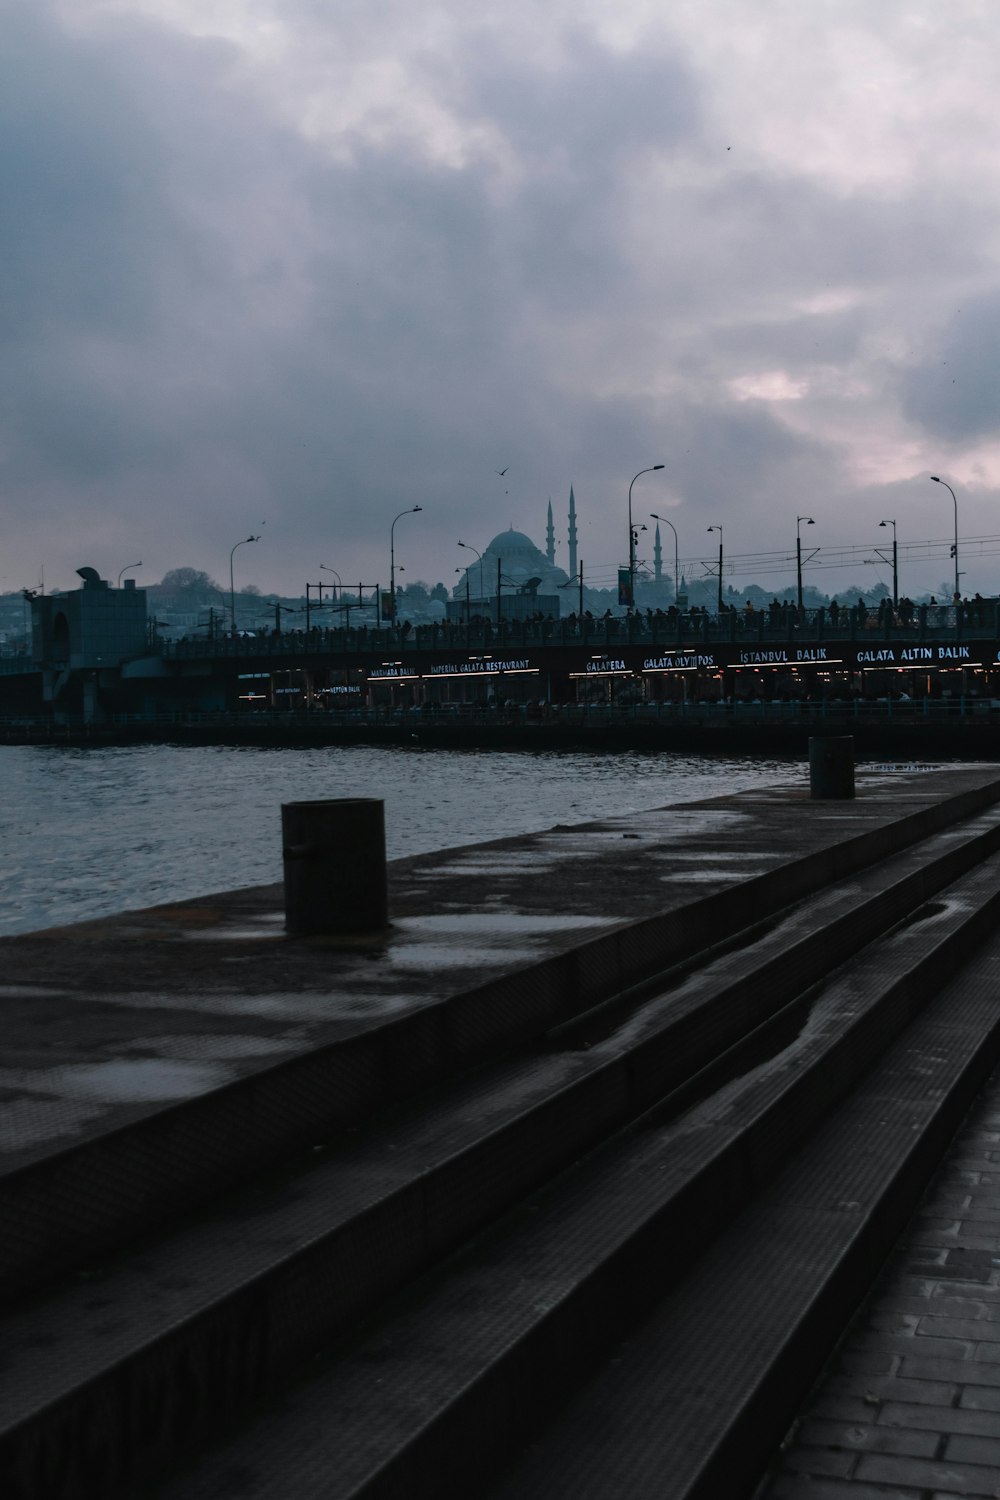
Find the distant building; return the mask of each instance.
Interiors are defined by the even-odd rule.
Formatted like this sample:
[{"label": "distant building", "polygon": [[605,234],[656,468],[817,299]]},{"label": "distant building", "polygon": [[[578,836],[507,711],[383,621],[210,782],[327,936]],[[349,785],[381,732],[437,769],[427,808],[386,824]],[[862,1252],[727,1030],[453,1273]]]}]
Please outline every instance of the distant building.
[{"label": "distant building", "polygon": [[494,537],[482,554],[482,562],[477,557],[465,571],[452,593],[447,609],[448,618],[462,620],[468,613],[493,620],[500,619],[523,619],[539,614],[559,619],[562,594],[558,591],[569,581],[566,572],[554,565],[529,537],[512,528]]},{"label": "distant building", "polygon": [[84,582],[80,590],[35,597],[31,600],[32,620],[32,659],[43,671],[43,698],[53,704],[70,684],[71,678],[82,694],[82,702],[70,705],[95,718],[104,687],[117,682],[118,670],[124,661],[143,655],[147,645],[147,612],[145,591],[137,589],[133,579],[127,579],[122,589],[114,589],[90,566],[76,570]]}]

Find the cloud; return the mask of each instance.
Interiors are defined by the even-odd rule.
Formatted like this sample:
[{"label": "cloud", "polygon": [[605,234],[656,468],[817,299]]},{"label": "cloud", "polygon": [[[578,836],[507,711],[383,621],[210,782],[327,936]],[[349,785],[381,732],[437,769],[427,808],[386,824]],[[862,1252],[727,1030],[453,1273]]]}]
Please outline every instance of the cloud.
[{"label": "cloud", "polygon": [[966,306],[955,311],[933,340],[927,339],[921,359],[902,379],[902,403],[907,416],[931,434],[951,444],[988,439],[995,442],[1000,431],[1000,292],[995,291],[966,299]]},{"label": "cloud", "polygon": [[[122,547],[161,571],[186,562],[218,573],[233,540],[268,521],[252,563],[262,584],[299,590],[318,559],[373,581],[385,575],[389,521],[410,503],[425,509],[398,539],[420,576],[450,578],[456,537],[480,544],[508,523],[540,537],[549,494],[558,518],[574,482],[589,563],[612,572],[623,553],[628,479],[649,462],[668,467],[639,486],[651,510],[669,504],[691,547],[719,520],[734,551],[787,545],[788,516],[822,505],[845,533],[866,527],[882,489],[948,461],[974,474],[985,517],[1000,480],[992,418],[996,208],[976,179],[991,155],[969,141],[994,108],[978,52],[1000,27],[960,4],[956,23],[894,3],[876,18],[853,0],[832,12],[720,0],[719,7],[590,4],[493,8],[257,0],[206,7],[195,0],[39,0],[9,7],[0,76],[0,263],[5,273],[0,486],[19,516],[8,565],[30,580],[39,559],[70,584],[83,547],[108,549],[96,564],[116,572]],[[966,89],[947,74],[951,55],[966,60]],[[963,367],[948,393],[938,359]]]}]

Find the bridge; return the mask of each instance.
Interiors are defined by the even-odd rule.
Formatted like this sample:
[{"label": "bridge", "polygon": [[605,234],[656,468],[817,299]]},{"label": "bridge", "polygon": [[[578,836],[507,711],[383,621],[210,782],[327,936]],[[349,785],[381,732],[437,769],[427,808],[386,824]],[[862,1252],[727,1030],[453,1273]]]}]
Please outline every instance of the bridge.
[{"label": "bridge", "polygon": [[983,701],[1000,695],[1000,619],[996,600],[877,613],[864,608],[800,610],[790,603],[754,612],[665,611],[492,623],[475,619],[408,628],[340,628],[162,641],[147,635],[138,592],[86,586],[73,596],[32,601],[37,660],[0,661],[0,717],[108,724],[115,721],[267,710],[363,710],[545,704],[566,712],[575,704],[615,706],[787,700],[901,699]]}]

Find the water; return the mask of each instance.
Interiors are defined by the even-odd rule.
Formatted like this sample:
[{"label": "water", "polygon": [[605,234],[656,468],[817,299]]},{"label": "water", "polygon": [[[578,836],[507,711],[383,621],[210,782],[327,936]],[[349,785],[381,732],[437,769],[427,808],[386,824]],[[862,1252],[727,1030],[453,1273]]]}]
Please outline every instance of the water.
[{"label": "water", "polygon": [[656,807],[804,777],[804,769],[790,762],[632,753],[611,754],[450,751],[366,747],[262,750],[253,748],[164,746],[94,749],[0,746],[4,801],[0,816],[0,934],[26,931],[281,878],[280,804],[287,801],[374,795],[385,800],[388,857],[416,854]]}]

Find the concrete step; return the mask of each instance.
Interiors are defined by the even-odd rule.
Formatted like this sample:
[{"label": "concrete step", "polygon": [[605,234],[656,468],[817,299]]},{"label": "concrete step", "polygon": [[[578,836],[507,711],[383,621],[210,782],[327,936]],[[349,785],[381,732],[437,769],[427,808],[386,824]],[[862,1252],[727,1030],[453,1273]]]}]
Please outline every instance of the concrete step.
[{"label": "concrete step", "polygon": [[[247,1495],[414,1496],[473,1492],[543,1410],[565,1394],[635,1319],[668,1292],[739,1207],[751,1202],[806,1136],[849,1091],[997,919],[1000,858],[994,857],[951,890],[942,905],[865,953],[802,1006],[795,1037],[709,1098],[665,1125],[649,1117],[541,1190],[445,1268],[399,1296],[369,1338],[342,1347],[340,1357],[255,1422],[254,1428],[157,1493],[169,1496]],[[248,1403],[267,1394],[268,1336],[313,1315],[320,1287],[299,1285],[299,1295],[254,1324],[256,1335],[213,1361],[211,1340],[185,1367],[190,1385],[179,1405],[187,1428],[207,1405],[216,1421],[225,1416],[219,1378],[235,1368],[249,1375]],[[105,1465],[135,1450],[156,1463],[163,1426],[176,1421],[179,1393],[147,1384],[140,1407],[156,1417],[141,1429],[123,1424],[135,1411],[100,1405]],[[38,1440],[23,1452],[63,1451],[73,1429],[64,1425],[59,1445]],[[100,1478],[108,1495],[130,1482],[106,1466]]]},{"label": "concrete step", "polygon": [[466,1491],[498,1500],[596,1500],[626,1494],[633,1500],[750,1500],[807,1393],[831,1358],[847,1323],[870,1289],[963,1118],[1000,1058],[1000,1014],[996,1002],[996,944],[938,992],[847,1099],[759,1197],[737,1216],[693,1268],[569,1401],[545,1431],[536,1433],[497,1485]]},{"label": "concrete step", "polygon": [[[890,939],[830,981],[791,1044],[677,1120],[629,1132],[539,1192],[438,1274],[400,1298],[368,1333],[270,1410],[259,1412],[251,1430],[153,1491],[163,1500],[203,1500],[223,1494],[238,1474],[238,1494],[260,1500],[287,1495],[377,1499],[481,1493],[509,1453],[668,1295],[738,1212],[750,1206],[823,1121],[831,1121],[825,1172],[842,1156],[854,1164],[828,1214],[816,1214],[802,1264],[819,1268],[833,1244],[837,1211],[862,1249],[865,1275],[887,1249],[885,1220],[867,1221],[868,1180],[888,1173],[891,1185],[875,1197],[894,1206],[889,1239],[942,1146],[988,1044],[996,1051],[995,1008],[979,1005],[978,1021],[951,1044],[950,1017],[935,1017],[930,1039],[906,1032],[980,937],[997,927],[999,858],[952,890],[946,909]],[[885,1050],[888,1073],[904,1079],[904,1099],[894,1105],[879,1081],[873,1098],[835,1113]],[[819,1326],[837,1326],[837,1295],[804,1336],[794,1330],[805,1273],[787,1300],[779,1277],[773,1300],[794,1316],[786,1341],[799,1350]],[[706,1403],[723,1429],[727,1391],[717,1385]],[[712,1346],[711,1358],[724,1365],[728,1357]],[[860,1278],[845,1277],[853,1297]],[[632,1493],[611,1487],[584,1493]]]},{"label": "concrete step", "polygon": [[[357,1025],[350,1034],[182,1102],[155,1108],[129,1122],[0,1174],[0,1217],[15,1230],[0,1241],[0,1286],[5,1297],[17,1297],[207,1203],[223,1191],[386,1109],[465,1070],[533,1046],[539,1037],[631,989],[641,996],[655,990],[672,967],[774,916],[790,904],[901,852],[996,805],[1000,782],[990,781],[791,860],[757,877],[652,917],[621,926],[574,948],[375,1026]],[[636,998],[633,994],[617,1011],[624,1014]]]},{"label": "concrete step", "polygon": [[[167,1384],[210,1319],[216,1340],[245,1338],[247,1298],[271,1321],[278,1318],[288,1287],[337,1279],[338,1296],[321,1295],[306,1323],[284,1327],[279,1353],[270,1355],[266,1379],[272,1385],[321,1341],[502,1212],[523,1193],[655,1103],[674,1109],[746,1062],[738,1044],[748,1031],[763,1032],[755,1045],[774,1050],[769,1023],[795,1029],[787,1004],[827,973],[843,948],[886,929],[955,874],[1000,845],[1000,810],[994,810],[825,895],[822,907],[799,907],[662,993],[586,1015],[579,1034],[562,1029],[543,1051],[464,1078],[346,1140],[315,1144],[284,1171],[227,1205],[226,1211],[141,1248],[137,1262],[88,1267],[82,1280],[3,1324],[4,1341],[21,1372],[20,1390],[7,1397],[6,1426],[30,1428],[32,1413],[53,1416],[111,1366],[141,1365],[177,1326],[169,1359],[156,1353],[158,1377]],[[104,1309],[111,1304],[119,1315],[109,1332]],[[229,1405],[243,1400],[243,1384],[236,1380]],[[618,1014],[618,1030],[608,1026],[612,1009]],[[53,1348],[68,1356],[54,1364]]]}]

